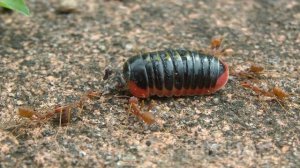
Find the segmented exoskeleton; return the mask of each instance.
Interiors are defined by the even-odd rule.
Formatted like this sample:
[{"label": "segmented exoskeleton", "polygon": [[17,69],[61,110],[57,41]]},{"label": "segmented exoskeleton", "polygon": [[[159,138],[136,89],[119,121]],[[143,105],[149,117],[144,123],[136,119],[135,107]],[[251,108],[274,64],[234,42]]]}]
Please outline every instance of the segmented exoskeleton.
[{"label": "segmented exoskeleton", "polygon": [[209,94],[217,91],[223,87],[227,82],[229,74],[228,66],[221,60],[211,55],[196,51],[191,51],[183,49],[168,49],[168,50],[146,53],[129,58],[125,63],[123,69],[123,75],[131,94],[137,97],[145,98],[152,95],[165,96],[183,96],[190,95]]}]

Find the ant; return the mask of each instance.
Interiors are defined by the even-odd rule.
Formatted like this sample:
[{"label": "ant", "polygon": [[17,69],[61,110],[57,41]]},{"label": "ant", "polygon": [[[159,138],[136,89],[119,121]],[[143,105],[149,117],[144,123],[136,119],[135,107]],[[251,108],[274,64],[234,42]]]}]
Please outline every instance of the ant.
[{"label": "ant", "polygon": [[[256,93],[263,96],[276,98],[282,101],[290,95],[285,92],[285,91],[278,87],[274,87],[271,89],[270,89],[267,91],[252,84],[250,82],[242,81],[240,85],[245,88],[251,89],[252,90]],[[243,78],[254,79],[258,78],[260,75],[264,73],[264,69],[262,66],[253,64],[245,71],[243,71],[236,73],[236,71],[233,75]]]},{"label": "ant", "polygon": [[[141,112],[141,111],[138,105],[138,100],[139,102],[138,98],[134,97],[130,97],[129,102],[129,112],[130,112],[141,119],[147,124],[150,125],[154,123],[155,121],[155,119],[152,113],[148,111],[144,112]],[[151,105],[150,107],[149,105],[148,110],[150,110]]]},{"label": "ant", "polygon": [[100,92],[92,91],[88,91],[80,97],[80,100],[69,104],[63,105],[57,105],[53,108],[50,108],[46,110],[45,114],[41,114],[33,109],[28,107],[22,107],[18,108],[19,116],[30,119],[30,120],[35,121],[46,121],[53,118],[55,115],[59,116],[59,124],[61,125],[65,125],[69,123],[70,123],[71,117],[71,113],[72,109],[79,108],[81,114],[81,112],[87,101],[88,100],[100,99],[101,94]]},{"label": "ant", "polygon": [[274,87],[268,91],[262,89],[247,82],[243,82],[245,83],[241,83],[241,87],[242,86],[246,88],[248,88],[252,90],[256,93],[260,95],[267,96],[265,97],[270,97],[277,98],[282,101],[290,95],[288,94],[280,88],[278,87]]}]

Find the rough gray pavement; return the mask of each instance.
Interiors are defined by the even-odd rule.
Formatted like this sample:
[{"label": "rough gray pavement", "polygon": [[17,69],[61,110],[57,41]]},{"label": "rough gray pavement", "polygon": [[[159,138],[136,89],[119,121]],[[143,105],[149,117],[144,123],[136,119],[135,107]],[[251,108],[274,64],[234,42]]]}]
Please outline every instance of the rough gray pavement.
[{"label": "rough gray pavement", "polygon": [[[73,166],[98,167],[253,167],[300,167],[299,122],[300,66],[300,2],[296,0],[255,0],[251,1],[219,0],[214,1],[184,0],[138,0],[110,1],[98,0],[78,1],[78,4],[63,4],[56,0],[42,1],[26,0],[32,13],[31,17],[26,17],[16,13],[1,12],[0,18],[0,167],[69,167]],[[114,96],[129,95],[128,93],[116,93],[96,101],[90,101],[81,114],[74,112],[71,124],[61,128],[55,121],[41,122],[33,122],[19,117],[17,111],[19,106],[28,106],[39,110],[74,101],[84,92],[91,89],[100,91],[104,89],[103,77],[105,68],[110,65],[120,69],[126,59],[142,52],[173,48],[201,49],[209,45],[211,38],[217,35],[227,35],[224,43],[225,47],[230,48],[234,51],[233,56],[223,57],[233,71],[243,71],[253,63],[262,65],[266,70],[254,84],[264,89],[276,86],[283,88],[291,96],[284,102],[280,103],[274,99],[258,95],[253,91],[240,86],[241,79],[235,76],[231,76],[225,88],[213,95],[175,98],[151,98],[157,103],[152,111],[156,116],[158,123],[147,127],[143,122],[127,112],[127,99]]]}]

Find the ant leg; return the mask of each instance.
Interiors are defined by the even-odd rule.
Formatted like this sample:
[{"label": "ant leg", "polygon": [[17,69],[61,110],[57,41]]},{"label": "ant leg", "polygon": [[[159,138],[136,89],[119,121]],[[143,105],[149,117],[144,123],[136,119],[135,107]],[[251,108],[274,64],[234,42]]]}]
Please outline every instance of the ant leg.
[{"label": "ant leg", "polygon": [[66,106],[58,107],[55,109],[55,113],[59,114],[59,126],[60,126],[64,125],[63,126],[69,123],[71,119],[71,115],[72,105],[68,105]]},{"label": "ant leg", "polygon": [[144,109],[145,103],[144,98],[141,103],[141,109]]},{"label": "ant leg", "polygon": [[62,119],[62,109],[60,109],[59,116],[59,127],[61,127]]},{"label": "ant leg", "polygon": [[156,104],[157,103],[153,100],[151,100],[151,101],[147,108],[147,111],[149,111],[154,108],[154,107]]}]

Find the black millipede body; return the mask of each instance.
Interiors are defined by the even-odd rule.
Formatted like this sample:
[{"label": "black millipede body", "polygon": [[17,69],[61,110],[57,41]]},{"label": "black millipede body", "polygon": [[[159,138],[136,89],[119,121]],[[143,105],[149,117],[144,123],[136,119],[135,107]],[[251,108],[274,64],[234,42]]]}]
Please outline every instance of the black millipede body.
[{"label": "black millipede body", "polygon": [[227,65],[216,57],[196,51],[191,51],[183,49],[168,49],[168,50],[146,53],[132,57],[124,64],[123,74],[131,93],[135,96],[145,98],[152,95],[165,96],[179,96],[190,95],[207,94],[212,93],[222,88],[227,82],[229,74]]}]

